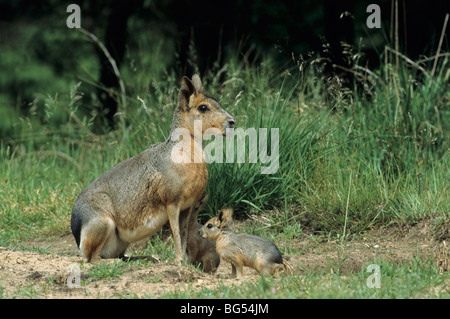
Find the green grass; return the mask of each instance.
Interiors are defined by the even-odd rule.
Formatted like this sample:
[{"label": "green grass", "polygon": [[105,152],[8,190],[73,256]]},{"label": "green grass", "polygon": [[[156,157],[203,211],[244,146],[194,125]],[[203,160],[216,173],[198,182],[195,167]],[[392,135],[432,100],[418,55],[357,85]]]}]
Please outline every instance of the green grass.
[{"label": "green grass", "polygon": [[[208,169],[210,178],[207,190],[211,195],[205,213],[210,216],[226,205],[235,208],[236,218],[250,211],[265,214],[281,229],[288,226],[299,232],[303,227],[291,227],[292,222],[304,221],[317,232],[342,236],[361,232],[376,224],[413,223],[430,216],[442,222],[448,219],[450,210],[448,136],[450,122],[448,57],[443,57],[433,78],[405,65],[396,71],[391,65],[384,65],[367,79],[376,83],[369,93],[356,84],[354,92],[344,90],[339,94],[327,94],[327,79],[321,78],[313,65],[305,65],[301,74],[297,74],[295,68],[281,74],[274,74],[274,64],[268,60],[256,66],[246,66],[231,58],[225,69],[227,76],[222,87],[214,77],[204,78],[204,86],[207,92],[217,97],[225,108],[235,116],[239,128],[279,128],[279,170],[273,175],[260,174],[261,163],[210,164]],[[46,93],[45,104],[34,115],[16,119],[22,130],[11,143],[3,142],[0,146],[0,227],[0,246],[38,237],[68,234],[71,208],[79,192],[98,176],[121,161],[139,153],[153,143],[164,140],[169,132],[173,108],[176,104],[179,77],[154,69],[150,88],[142,89],[142,77],[131,76],[124,81],[128,83],[127,109],[120,115],[119,128],[115,131],[100,135],[95,134],[95,114],[82,112],[87,83],[74,83],[64,92]],[[142,59],[143,69],[162,53],[156,49],[154,59]],[[57,115],[66,121],[55,123],[52,119]],[[285,213],[270,216],[275,208]],[[131,72],[125,67],[124,74]]]},{"label": "green grass", "polygon": [[102,261],[102,262],[95,264],[91,267],[90,266],[88,273],[89,281],[93,281],[108,278],[116,278],[121,276],[126,270],[126,268],[130,268],[129,264],[122,262],[117,262],[109,263],[106,261]]},{"label": "green grass", "polygon": [[[212,163],[209,168],[210,180],[206,191],[217,195],[210,197],[208,204],[209,211],[217,211],[225,206],[233,207],[237,215],[250,209],[261,211],[275,207],[284,207],[296,197],[292,189],[297,187],[297,180],[296,173],[306,176],[310,175],[314,167],[317,153],[321,146],[319,142],[321,134],[325,134],[324,128],[328,114],[320,114],[311,117],[306,120],[297,115],[292,115],[291,102],[298,83],[291,84],[291,88],[285,88],[289,84],[282,83],[280,88],[274,88],[273,94],[267,95],[267,84],[264,79],[256,78],[249,81],[250,87],[244,90],[249,94],[237,93],[240,108],[234,107],[228,108],[236,118],[238,125],[245,130],[249,128],[266,128],[268,133],[267,140],[267,148],[271,151],[271,128],[279,128],[279,146],[278,169],[275,174],[261,174],[261,167],[269,164],[249,163],[248,158],[250,153],[249,138],[245,142],[245,152],[248,161],[242,164],[237,163],[237,148],[243,147],[235,142],[234,149],[235,159],[234,163]],[[223,105],[236,105],[236,102],[227,102],[224,98]]]},{"label": "green grass", "polygon": [[[281,71],[268,57],[256,65],[246,65],[232,57],[223,68],[224,81],[210,75],[203,78],[205,92],[218,98],[226,110],[235,116],[238,128],[279,128],[279,170],[273,175],[260,175],[261,163],[209,164],[209,182],[207,188],[210,198],[202,217],[206,219],[225,206],[234,207],[236,218],[255,217],[264,222],[262,226],[248,226],[243,230],[277,241],[289,241],[307,234],[320,234],[343,241],[366,231],[376,225],[386,226],[391,224],[412,225],[424,219],[432,219],[435,226],[446,225],[450,216],[450,168],[449,143],[450,121],[449,58],[445,56],[440,59],[433,77],[430,64],[419,68],[402,61],[398,68],[384,61],[378,69],[367,72],[355,82],[354,89],[350,90],[323,76],[317,63],[303,62]],[[165,140],[168,134],[180,84],[180,75],[166,69],[164,64],[170,44],[159,42],[154,45],[143,44],[138,51],[129,51],[121,71],[127,90],[127,107],[118,115],[119,125],[115,131],[99,134],[98,116],[90,107],[96,103],[91,79],[86,75],[92,67],[92,63],[81,59],[79,68],[86,72],[82,81],[65,79],[51,91],[35,92],[39,97],[29,114],[20,114],[16,110],[6,116],[3,107],[0,113],[0,132],[8,132],[8,137],[0,140],[0,246],[13,248],[37,238],[51,238],[69,234],[71,209],[78,194],[97,177],[120,162],[143,151],[151,144]],[[256,282],[241,284],[239,288],[219,283],[216,289],[174,292],[163,297],[203,298],[394,298],[449,297],[447,276],[438,273],[429,261],[414,259],[409,264],[399,265],[379,261],[382,285],[380,289],[368,288],[365,284],[368,275],[365,269],[342,276],[334,273],[291,275],[276,279],[261,277]],[[174,260],[173,242],[162,240],[160,234],[150,239],[145,255],[157,254],[162,260]],[[127,265],[119,264],[93,266],[89,271],[90,280],[119,276],[129,269]],[[39,294],[35,287],[18,287],[17,296],[32,297]],[[33,77],[42,72],[38,69],[32,69]],[[282,253],[290,253],[288,246]],[[0,285],[0,296],[5,293]]]},{"label": "green grass", "polygon": [[[450,298],[450,277],[445,273],[439,273],[432,261],[415,256],[409,263],[401,264],[379,260],[374,260],[363,266],[361,270],[343,274],[339,274],[333,271],[337,266],[330,264],[330,269],[319,272],[305,270],[301,273],[281,275],[276,278],[264,276],[259,276],[253,281],[241,282],[237,279],[234,284],[226,283],[219,278],[215,287],[211,288],[192,289],[189,284],[185,290],[176,290],[162,294],[158,298],[196,299],[200,298],[213,299],[323,299],[340,299],[357,298],[370,299],[377,298],[387,299],[396,298],[404,299],[431,298],[446,299]],[[98,280],[109,280],[113,281],[121,276],[124,272],[149,266],[147,262],[139,263],[135,262],[131,263],[118,262],[110,263],[102,262],[90,267],[87,273],[89,278],[81,281],[82,288]],[[14,291],[6,293],[0,284],[0,298],[40,298],[47,288],[30,283],[26,286],[18,286]],[[379,286],[369,285],[375,281],[370,276],[375,273],[369,269],[369,265],[375,265],[379,267]],[[132,298],[155,298],[149,295],[143,294],[139,296],[131,294]],[[156,282],[161,279],[156,277],[151,279]],[[129,297],[118,294],[116,298]],[[52,284],[50,278],[48,284]]]},{"label": "green grass", "polygon": [[224,298],[237,299],[244,298],[267,299],[312,299],[381,298],[441,298],[446,299],[450,297],[449,278],[447,274],[440,274],[431,262],[413,258],[409,264],[399,265],[378,260],[372,262],[380,267],[380,288],[369,284],[373,282],[370,276],[374,273],[366,270],[369,264],[358,272],[354,272],[343,275],[330,272],[318,273],[314,272],[294,275],[281,276],[277,278],[261,276],[253,282],[237,283],[233,285],[226,285],[220,282],[212,289],[205,288],[197,291],[188,290],[165,293],[161,298]]}]

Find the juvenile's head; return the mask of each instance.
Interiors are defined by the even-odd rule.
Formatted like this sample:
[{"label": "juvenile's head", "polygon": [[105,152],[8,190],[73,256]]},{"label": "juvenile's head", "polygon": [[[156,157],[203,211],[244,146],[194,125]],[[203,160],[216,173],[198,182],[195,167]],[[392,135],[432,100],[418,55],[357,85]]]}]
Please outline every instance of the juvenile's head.
[{"label": "juvenile's head", "polygon": [[226,128],[234,128],[235,122],[234,117],[223,109],[217,100],[203,93],[203,88],[199,75],[193,75],[192,80],[186,77],[182,77],[182,83],[178,97],[178,106],[175,112],[178,118],[174,128],[181,127],[188,129],[192,136],[194,135],[194,121],[200,120],[202,125],[202,134],[204,134],[207,129],[214,129],[208,131],[209,135],[226,135]]},{"label": "juvenile's head", "polygon": [[200,230],[200,235],[204,238],[212,240],[216,240],[224,229],[226,229],[228,225],[232,222],[232,218],[233,210],[230,208],[223,208],[216,217],[209,219]]}]

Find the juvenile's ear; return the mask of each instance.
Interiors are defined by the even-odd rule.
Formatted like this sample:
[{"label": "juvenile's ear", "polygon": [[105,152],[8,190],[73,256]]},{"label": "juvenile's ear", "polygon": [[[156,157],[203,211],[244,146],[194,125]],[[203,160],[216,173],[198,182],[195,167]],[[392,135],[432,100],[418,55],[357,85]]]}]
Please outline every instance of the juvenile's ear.
[{"label": "juvenile's ear", "polygon": [[219,213],[218,218],[220,222],[220,229],[223,229],[228,226],[228,224],[232,222],[232,218],[233,210],[230,208],[223,208]]},{"label": "juvenile's ear", "polygon": [[194,207],[190,217],[189,223],[190,225],[198,223],[197,222],[197,220],[199,213],[203,208],[206,205],[209,195],[210,194],[204,193],[201,198],[196,204]]},{"label": "juvenile's ear", "polygon": [[195,73],[192,77],[192,82],[195,88],[197,94],[202,92],[202,85],[200,77],[196,74]]},{"label": "juvenile's ear", "polygon": [[224,217],[226,220],[228,225],[229,224],[233,222],[233,212],[234,212],[232,208],[228,208],[224,210],[225,217]]},{"label": "juvenile's ear", "polygon": [[194,207],[193,213],[196,213],[198,216],[198,214],[203,208],[206,205],[209,195],[208,193],[204,193],[201,198]]},{"label": "juvenile's ear", "polygon": [[183,109],[187,111],[190,109],[189,103],[189,99],[191,95],[196,94],[196,89],[194,85],[190,79],[185,76],[182,79],[182,84],[179,93],[178,98],[179,102],[179,106]]},{"label": "juvenile's ear", "polygon": [[224,216],[223,210],[222,209],[219,213],[218,218],[219,222],[222,224]]},{"label": "juvenile's ear", "polygon": [[189,227],[189,231],[191,231],[191,227],[195,225],[196,223],[197,225],[197,222],[199,210],[194,210],[196,211],[193,211],[189,217],[189,222],[188,220]]}]

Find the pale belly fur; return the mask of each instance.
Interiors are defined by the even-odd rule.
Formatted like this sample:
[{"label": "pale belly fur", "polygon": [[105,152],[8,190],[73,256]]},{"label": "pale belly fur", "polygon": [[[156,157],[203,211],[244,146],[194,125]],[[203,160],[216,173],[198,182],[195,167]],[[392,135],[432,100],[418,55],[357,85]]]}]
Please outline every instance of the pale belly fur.
[{"label": "pale belly fur", "polygon": [[132,243],[143,239],[152,235],[160,229],[168,220],[167,214],[159,214],[148,217],[143,224],[132,230],[128,229],[122,229],[118,227],[119,231],[119,235],[122,240]]}]

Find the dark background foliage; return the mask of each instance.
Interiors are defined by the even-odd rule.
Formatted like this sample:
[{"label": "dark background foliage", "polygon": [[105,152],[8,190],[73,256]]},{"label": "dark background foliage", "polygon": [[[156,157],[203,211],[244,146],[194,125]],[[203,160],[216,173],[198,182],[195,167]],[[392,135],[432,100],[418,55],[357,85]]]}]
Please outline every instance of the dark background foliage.
[{"label": "dark background foliage", "polygon": [[[156,42],[164,38],[166,59],[159,62],[179,76],[198,72],[203,76],[216,73],[220,70],[229,55],[237,55],[246,63],[255,63],[264,56],[271,55],[281,66],[294,57],[319,56],[323,58],[323,70],[325,74],[340,74],[344,82],[350,82],[351,73],[341,71],[352,67],[353,60],[348,55],[352,53],[351,48],[358,48],[368,66],[377,66],[386,43],[414,60],[425,54],[435,53],[449,1],[385,0],[376,1],[381,6],[382,29],[368,29],[365,23],[368,15],[366,8],[372,1],[307,1],[241,0],[219,1],[194,0],[180,1],[171,0],[93,1],[75,1],[81,8],[82,28],[96,35],[109,51],[119,67],[123,64],[127,49],[138,48],[143,38],[149,38]],[[112,92],[119,89],[119,83],[108,60],[96,44],[86,45],[86,40],[75,29],[71,30],[66,27],[68,1],[44,0],[1,0],[0,5],[0,44],[1,48],[0,101],[0,114],[26,115],[37,108],[36,94],[56,91],[72,78],[87,80],[82,69],[91,64],[95,66],[96,74],[88,71],[96,98],[85,105],[87,111],[94,109],[102,116],[101,126],[107,129],[115,128],[114,114],[119,111],[118,99]],[[12,132],[11,115],[5,115],[0,127],[0,140]]]}]

